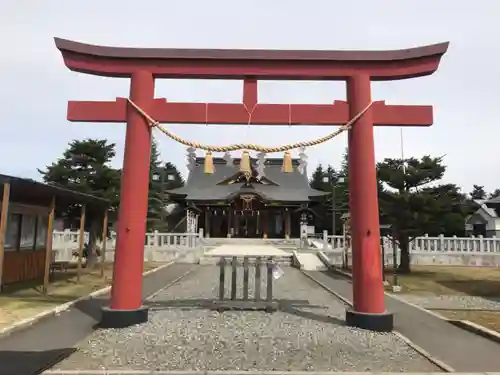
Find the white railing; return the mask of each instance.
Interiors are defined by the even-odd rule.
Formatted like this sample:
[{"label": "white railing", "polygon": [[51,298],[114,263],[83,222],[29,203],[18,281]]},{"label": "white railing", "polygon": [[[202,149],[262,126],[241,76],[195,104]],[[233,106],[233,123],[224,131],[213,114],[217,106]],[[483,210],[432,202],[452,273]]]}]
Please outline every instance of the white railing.
[{"label": "white railing", "polygon": [[[150,233],[146,233],[145,244],[145,257],[148,259],[156,259],[160,256],[161,259],[165,258],[167,253],[187,252],[189,250],[195,250],[203,247],[203,229],[197,233],[161,233],[157,231]],[[55,257],[56,261],[66,261],[75,260],[73,253],[78,249],[80,236],[79,231],[74,231],[67,230],[63,231],[53,231],[53,242],[52,247],[56,254]],[[114,253],[116,246],[116,233],[112,232],[106,242],[106,259],[111,261],[114,257]],[[102,250],[103,244],[103,240],[97,240],[97,247]],[[89,239],[89,233],[84,233],[84,243],[88,243]]]},{"label": "white railing", "polygon": [[[474,236],[468,237],[445,237],[442,235],[435,237],[430,237],[426,235],[414,238],[409,244],[410,253],[464,253],[496,254],[500,254],[500,238],[493,237],[487,238],[481,236],[475,237]],[[339,252],[346,247],[346,238],[342,235],[328,235],[327,231],[324,231],[322,240],[315,240],[313,245],[327,252]],[[384,250],[388,253],[392,253],[392,242],[391,238],[383,237],[382,242]],[[317,246],[320,241],[322,246]]]}]

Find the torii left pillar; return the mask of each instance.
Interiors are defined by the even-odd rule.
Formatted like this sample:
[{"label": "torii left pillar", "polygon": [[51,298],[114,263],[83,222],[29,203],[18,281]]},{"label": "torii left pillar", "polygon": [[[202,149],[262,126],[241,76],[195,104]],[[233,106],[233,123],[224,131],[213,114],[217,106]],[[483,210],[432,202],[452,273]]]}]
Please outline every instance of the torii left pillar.
[{"label": "torii left pillar", "polygon": [[[121,184],[120,207],[117,230],[117,240],[113,272],[113,280],[110,307],[103,307],[101,325],[108,328],[120,328],[148,321],[148,309],[142,303],[142,293],[144,254],[146,223],[144,219],[147,216],[151,145],[151,128],[146,119],[129,105],[126,112],[126,132],[122,179]],[[131,76],[130,98],[138,105],[147,110],[151,108],[154,96],[154,78],[151,72],[144,70],[137,70]]]}]

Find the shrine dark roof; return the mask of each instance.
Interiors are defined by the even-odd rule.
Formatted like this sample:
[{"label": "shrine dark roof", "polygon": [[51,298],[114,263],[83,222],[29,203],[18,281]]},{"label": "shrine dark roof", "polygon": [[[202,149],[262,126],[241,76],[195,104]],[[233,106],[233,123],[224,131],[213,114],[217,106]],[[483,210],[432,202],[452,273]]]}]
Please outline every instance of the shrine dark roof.
[{"label": "shrine dark roof", "polygon": [[[307,202],[316,197],[320,197],[331,194],[310,188],[306,173],[302,174],[297,169],[299,160],[293,160],[294,173],[285,173],[281,172],[282,159],[266,159],[264,171],[265,178],[269,184],[254,182],[248,184],[237,182],[229,184],[223,182],[234,176],[239,172],[240,159],[235,159],[229,164],[223,159],[214,158],[214,164],[215,170],[213,174],[204,174],[204,158],[197,158],[196,165],[190,172],[184,187],[168,191],[169,194],[191,201],[231,200],[241,194],[255,193],[267,201],[294,202]],[[255,168],[256,160],[252,160],[252,167]]]}]

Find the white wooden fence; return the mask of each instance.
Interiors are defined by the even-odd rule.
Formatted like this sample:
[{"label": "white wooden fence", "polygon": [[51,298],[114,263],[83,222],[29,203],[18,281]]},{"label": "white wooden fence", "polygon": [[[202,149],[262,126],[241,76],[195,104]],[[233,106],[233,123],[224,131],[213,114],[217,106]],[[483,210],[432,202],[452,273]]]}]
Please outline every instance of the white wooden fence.
[{"label": "white wooden fence", "polygon": [[[441,235],[436,237],[430,237],[426,235],[414,238],[409,244],[410,255],[412,264],[419,264],[426,265],[435,264],[452,265],[475,266],[495,266],[500,267],[500,238],[493,237],[487,238],[481,236],[475,237],[446,237]],[[342,254],[346,246],[346,240],[344,236],[338,235],[334,236],[330,235],[325,231],[322,238],[310,241],[312,245],[324,252],[337,263],[342,261]],[[392,264],[395,260],[399,263],[400,251],[399,247],[396,248],[396,258],[393,257],[393,248],[392,239],[387,237],[383,237],[381,243],[381,250],[386,264]]]},{"label": "white wooden fence", "polygon": [[[187,253],[188,250],[195,250],[202,247],[203,239],[203,232],[201,229],[199,233],[160,233],[157,231],[150,233],[146,233],[145,244],[145,259],[151,261],[161,261],[166,260],[177,254],[182,252]],[[66,261],[75,260],[74,253],[78,250],[80,235],[78,231],[64,230],[66,231],[53,231],[53,242],[52,247],[56,254],[56,260]],[[112,261],[114,258],[114,254],[116,246],[116,233],[111,231],[110,236],[106,241],[106,260]],[[88,243],[89,239],[89,233],[84,233],[84,243]],[[102,249],[104,241],[100,240],[97,243],[97,248]]]},{"label": "white wooden fence", "polygon": [[[475,237],[474,236],[468,237],[445,237],[441,235],[436,237],[430,237],[426,235],[425,236],[417,237],[410,242],[409,246],[410,252],[450,252],[454,253],[458,252],[465,253],[496,253],[500,254],[500,238],[493,237],[487,238],[481,236]],[[341,235],[329,235],[325,230],[322,240],[322,248],[327,251],[336,251],[345,247],[345,237]],[[392,240],[388,237],[383,237],[382,242],[383,246],[386,251],[392,251]]]}]

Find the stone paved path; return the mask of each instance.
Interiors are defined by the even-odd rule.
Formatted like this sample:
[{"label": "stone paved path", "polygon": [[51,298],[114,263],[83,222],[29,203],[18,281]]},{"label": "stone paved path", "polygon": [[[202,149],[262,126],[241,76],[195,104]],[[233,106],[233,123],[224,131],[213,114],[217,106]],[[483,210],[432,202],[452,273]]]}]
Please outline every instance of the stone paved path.
[{"label": "stone paved path", "polygon": [[[280,300],[282,311],[271,314],[260,312],[232,312],[218,313],[207,309],[207,303],[216,298],[218,283],[218,268],[214,266],[205,266],[187,276],[185,280],[157,294],[151,302],[152,309],[149,322],[143,325],[117,330],[98,330],[78,344],[78,351],[58,365],[56,369],[79,370],[145,370],[198,371],[202,370],[305,371],[382,371],[436,372],[440,370],[395,335],[372,332],[350,328],[344,325],[344,304],[294,268],[284,267],[285,275],[274,283],[274,296]],[[250,285],[254,285],[254,280],[250,280]],[[263,284],[260,290],[266,290]]]},{"label": "stone paved path", "polygon": [[[437,358],[460,372],[475,372],[498,371],[500,367],[500,344],[494,342],[454,326],[434,316],[387,295],[385,300],[387,309],[395,314],[395,329]],[[331,272],[306,272],[345,298],[352,300],[352,285],[350,281]]]}]

